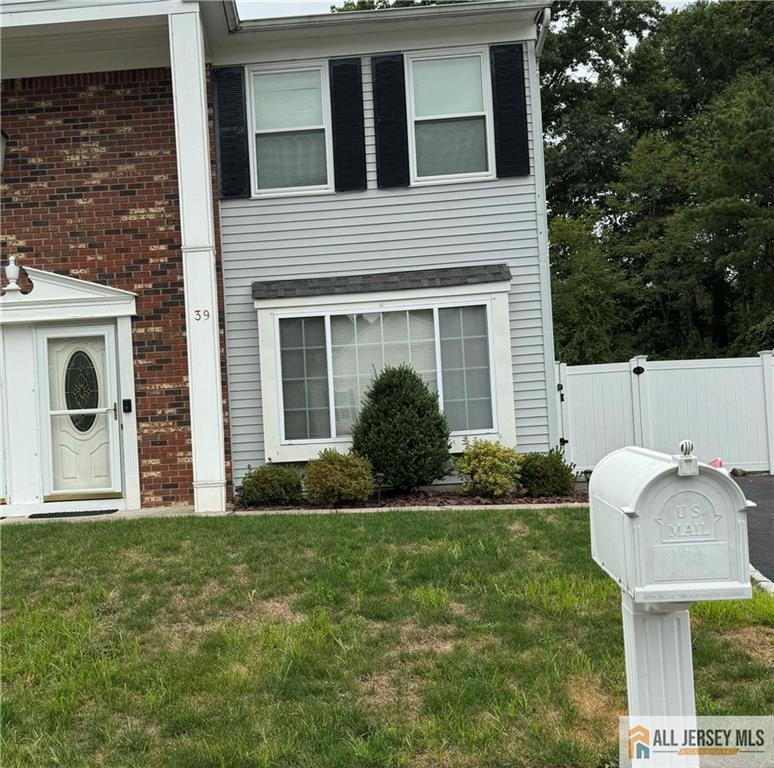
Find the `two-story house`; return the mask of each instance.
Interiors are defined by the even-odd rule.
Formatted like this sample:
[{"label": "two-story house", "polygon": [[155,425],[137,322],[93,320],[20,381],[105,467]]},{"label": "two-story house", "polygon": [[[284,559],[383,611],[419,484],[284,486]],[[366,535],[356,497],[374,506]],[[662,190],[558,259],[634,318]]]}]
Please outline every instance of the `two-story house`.
[{"label": "two-story house", "polygon": [[[327,447],[346,448],[361,398],[375,371],[389,364],[410,363],[438,393],[459,451],[464,436],[492,437],[525,451],[545,450],[558,442],[553,407],[553,352],[538,74],[536,46],[546,3],[504,1],[244,22],[222,15],[212,23],[210,36],[218,154],[220,221],[232,459],[236,478],[257,461],[305,461]],[[216,16],[219,10],[210,4],[204,17]]]},{"label": "two-story house", "polygon": [[[48,0],[4,6],[4,127],[9,137],[3,192],[11,207],[3,222],[8,255],[18,255],[34,287],[30,292],[6,286],[0,309],[4,465],[0,485],[7,509],[101,508],[109,491],[123,507],[195,500],[197,510],[222,509],[226,477],[238,483],[250,463],[308,460],[326,446],[346,450],[361,398],[374,372],[386,365],[409,362],[438,393],[458,449],[465,435],[495,438],[524,450],[545,450],[556,443],[552,334],[538,76],[539,39],[545,32],[545,2],[506,0],[284,19],[240,20],[233,2],[147,2],[130,4],[148,14],[127,14],[123,5],[79,6]],[[35,56],[45,40],[50,56]]]}]

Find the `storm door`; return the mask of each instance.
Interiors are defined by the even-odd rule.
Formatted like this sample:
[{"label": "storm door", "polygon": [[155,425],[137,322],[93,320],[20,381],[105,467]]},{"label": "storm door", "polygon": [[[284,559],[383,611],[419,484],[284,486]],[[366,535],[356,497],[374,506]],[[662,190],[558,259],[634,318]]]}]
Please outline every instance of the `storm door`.
[{"label": "storm door", "polygon": [[92,499],[117,497],[122,495],[120,458],[115,330],[112,326],[74,326],[63,329],[43,329],[39,336],[39,369],[41,388],[41,409],[45,500]]}]

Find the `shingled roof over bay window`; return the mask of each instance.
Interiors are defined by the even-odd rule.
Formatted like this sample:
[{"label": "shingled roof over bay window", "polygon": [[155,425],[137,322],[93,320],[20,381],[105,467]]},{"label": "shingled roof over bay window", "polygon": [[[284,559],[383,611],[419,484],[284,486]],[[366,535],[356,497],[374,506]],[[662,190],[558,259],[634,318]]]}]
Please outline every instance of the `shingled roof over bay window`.
[{"label": "shingled roof over bay window", "polygon": [[495,264],[434,269],[428,269],[317,278],[303,278],[275,281],[257,281],[252,284],[252,299],[259,300],[391,291],[430,289],[511,281],[510,268],[505,264]]}]

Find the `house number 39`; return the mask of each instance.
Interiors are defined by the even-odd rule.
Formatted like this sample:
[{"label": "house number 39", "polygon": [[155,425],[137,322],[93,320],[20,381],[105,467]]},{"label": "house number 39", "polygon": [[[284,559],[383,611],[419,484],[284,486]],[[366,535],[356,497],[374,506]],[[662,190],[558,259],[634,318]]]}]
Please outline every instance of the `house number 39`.
[{"label": "house number 39", "polygon": [[197,321],[208,320],[210,317],[210,311],[207,309],[195,309],[194,312],[194,319]]}]

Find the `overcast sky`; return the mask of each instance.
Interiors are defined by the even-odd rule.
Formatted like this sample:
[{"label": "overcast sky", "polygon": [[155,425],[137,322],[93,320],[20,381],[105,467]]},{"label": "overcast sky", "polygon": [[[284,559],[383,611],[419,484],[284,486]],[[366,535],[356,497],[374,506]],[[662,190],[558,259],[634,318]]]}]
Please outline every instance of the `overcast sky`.
[{"label": "overcast sky", "polygon": [[238,0],[237,4],[240,17],[245,18],[276,17],[296,15],[307,15],[328,13],[334,0]]},{"label": "overcast sky", "polygon": [[[238,9],[241,18],[245,19],[317,14],[328,13],[332,4],[340,4],[339,0],[237,0]],[[692,0],[661,0],[662,4],[668,11],[688,4]]]}]

